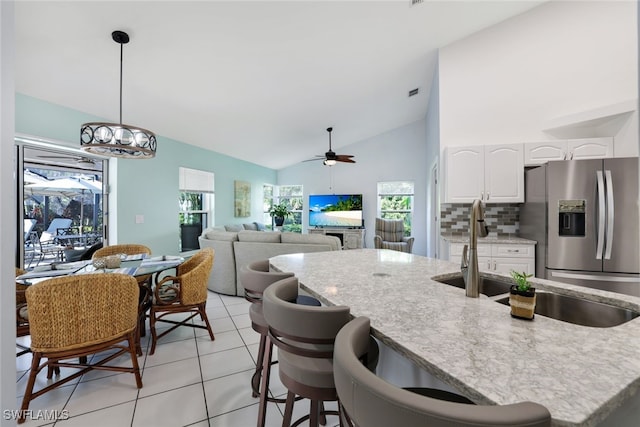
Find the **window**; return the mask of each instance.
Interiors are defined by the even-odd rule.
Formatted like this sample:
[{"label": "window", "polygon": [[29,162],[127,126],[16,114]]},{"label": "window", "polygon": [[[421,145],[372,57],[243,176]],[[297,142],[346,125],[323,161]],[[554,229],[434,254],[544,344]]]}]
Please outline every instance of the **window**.
[{"label": "window", "polygon": [[198,235],[200,236],[204,228],[213,223],[214,199],[214,173],[179,167],[179,191],[178,200],[179,206],[180,250],[181,252],[199,249]]},{"label": "window", "polygon": [[273,224],[272,219],[268,212],[271,206],[275,204],[282,203],[287,205],[292,215],[285,219],[282,231],[301,233],[302,229],[303,201],[303,185],[292,185],[274,186],[265,184],[263,187],[264,195],[264,212],[265,222],[268,228],[273,228]]},{"label": "window", "polygon": [[274,186],[269,184],[263,184],[263,222],[266,228],[272,230],[273,228],[272,219],[269,213],[270,208],[274,203],[273,198],[274,200]]},{"label": "window", "polygon": [[378,182],[378,217],[385,219],[403,219],[404,223],[404,233],[407,237],[411,235],[411,230],[414,195],[414,183],[409,181],[395,181],[391,182]]}]

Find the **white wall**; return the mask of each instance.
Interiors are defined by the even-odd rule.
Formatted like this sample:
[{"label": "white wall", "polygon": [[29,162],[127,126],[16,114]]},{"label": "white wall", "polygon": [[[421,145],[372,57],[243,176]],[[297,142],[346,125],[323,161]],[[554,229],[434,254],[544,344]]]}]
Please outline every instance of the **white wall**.
[{"label": "white wall", "polygon": [[[638,85],[637,13],[635,1],[551,1],[518,16],[441,49],[439,61],[440,77],[440,146],[512,143],[556,139],[558,133],[544,131],[559,119],[572,116],[637,99]],[[596,136],[615,136],[616,155],[638,155],[638,113],[629,113],[617,124],[592,129]]]},{"label": "white wall", "polygon": [[[13,142],[15,117],[14,112],[14,63],[15,49],[14,2],[0,1],[0,8],[0,162],[0,192],[3,202],[0,206],[0,222],[3,226],[2,238],[0,240],[0,300],[2,304],[0,311],[0,367],[0,405],[2,409],[16,409],[16,368],[14,343],[16,339],[15,318],[15,288],[13,284],[15,279],[14,269],[16,244],[14,231],[16,222],[15,206],[16,194],[14,182]],[[15,420],[1,418],[0,424],[4,426],[15,425]]]},{"label": "white wall", "polygon": [[[438,165],[439,157],[440,138],[439,93],[439,75],[437,65],[431,85],[426,120],[426,136],[427,148],[426,165],[429,175],[427,182],[427,212],[426,221],[428,241],[426,255],[437,259],[438,253],[440,230],[440,213],[439,186],[434,181],[432,173],[434,166]],[[433,220],[437,217],[437,223]]]},{"label": "white wall", "polygon": [[[304,162],[278,171],[278,185],[299,184],[304,186],[304,199],[307,204],[309,194],[344,194],[354,193],[363,194],[363,205],[366,231],[365,247],[373,248],[374,227],[377,208],[377,183],[381,181],[415,181],[414,213],[412,227],[412,234],[415,238],[413,253],[425,255],[427,246],[426,227],[426,184],[428,180],[429,170],[425,160],[427,157],[425,120],[421,120],[369,139],[357,142],[340,148],[336,153],[354,155],[355,164],[340,163],[332,167],[324,166],[321,161]],[[308,224],[308,216],[305,212],[303,216],[303,230],[306,231]],[[339,129],[335,129],[331,137],[335,140],[340,138]],[[318,154],[323,153],[327,147],[318,147]]]}]

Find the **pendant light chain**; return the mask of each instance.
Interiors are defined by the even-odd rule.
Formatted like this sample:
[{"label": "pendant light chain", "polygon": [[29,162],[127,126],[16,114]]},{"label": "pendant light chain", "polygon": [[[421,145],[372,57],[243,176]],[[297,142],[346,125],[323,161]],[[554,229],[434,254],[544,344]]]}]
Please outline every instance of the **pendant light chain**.
[{"label": "pendant light chain", "polygon": [[120,55],[120,107],[119,122],[122,126],[122,104],[123,82],[123,44],[124,43],[120,42],[120,46],[121,50]]}]

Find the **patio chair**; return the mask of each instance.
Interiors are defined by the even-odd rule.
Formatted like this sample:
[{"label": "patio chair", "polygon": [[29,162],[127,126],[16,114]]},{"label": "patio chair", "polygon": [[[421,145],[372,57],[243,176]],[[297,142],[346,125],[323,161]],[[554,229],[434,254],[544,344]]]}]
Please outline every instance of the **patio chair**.
[{"label": "patio chair", "polygon": [[48,241],[47,239],[47,232],[43,232],[39,237],[36,231],[32,231],[29,235],[28,241],[25,244],[25,262],[27,267],[31,267],[34,262],[36,266],[47,258],[51,261],[63,261],[63,252],[66,247],[58,244],[52,236]]},{"label": "patio chair", "polygon": [[26,242],[29,236],[29,235],[33,230],[37,222],[35,219],[24,219],[23,221],[24,241]]},{"label": "patio chair", "polygon": [[54,218],[49,225],[46,231],[49,235],[54,236],[58,235],[57,230],[60,229],[65,229],[71,227],[72,223],[72,219],[66,218]]}]

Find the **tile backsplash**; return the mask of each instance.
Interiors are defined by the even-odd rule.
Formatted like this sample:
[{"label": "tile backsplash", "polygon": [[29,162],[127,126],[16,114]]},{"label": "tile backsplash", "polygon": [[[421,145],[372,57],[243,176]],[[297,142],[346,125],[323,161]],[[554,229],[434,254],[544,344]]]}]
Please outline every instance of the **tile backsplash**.
[{"label": "tile backsplash", "polygon": [[[503,237],[517,235],[519,231],[519,204],[492,204],[484,206],[485,210],[485,218],[486,224],[489,228],[489,236],[499,236]],[[471,204],[441,204],[441,235],[462,236],[468,235]]]}]

